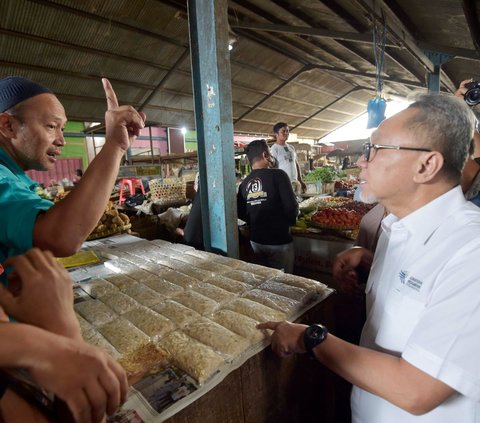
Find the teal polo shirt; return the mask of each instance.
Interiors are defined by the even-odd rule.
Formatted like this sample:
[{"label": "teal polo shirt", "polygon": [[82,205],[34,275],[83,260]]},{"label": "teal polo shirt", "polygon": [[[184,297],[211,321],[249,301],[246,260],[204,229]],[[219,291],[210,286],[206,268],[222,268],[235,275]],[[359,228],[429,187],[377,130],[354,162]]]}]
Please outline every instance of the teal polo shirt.
[{"label": "teal polo shirt", "polygon": [[[0,263],[3,263],[7,257],[18,255],[23,253],[32,248],[34,224],[39,213],[48,210],[53,204],[52,202],[41,198],[36,194],[35,189],[38,184],[29,178],[13,159],[0,147]],[[5,280],[0,277],[0,280]]]}]

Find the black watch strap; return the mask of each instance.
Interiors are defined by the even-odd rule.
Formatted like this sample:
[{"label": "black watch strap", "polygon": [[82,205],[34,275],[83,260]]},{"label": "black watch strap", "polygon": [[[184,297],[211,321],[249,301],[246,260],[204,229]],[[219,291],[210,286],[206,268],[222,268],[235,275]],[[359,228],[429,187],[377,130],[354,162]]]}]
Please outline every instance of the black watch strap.
[{"label": "black watch strap", "polygon": [[318,324],[314,324],[308,327],[307,327],[304,333],[304,344],[306,349],[306,353],[311,357],[315,357],[313,350],[316,346],[320,345],[326,338],[328,333],[328,329],[324,325]]}]

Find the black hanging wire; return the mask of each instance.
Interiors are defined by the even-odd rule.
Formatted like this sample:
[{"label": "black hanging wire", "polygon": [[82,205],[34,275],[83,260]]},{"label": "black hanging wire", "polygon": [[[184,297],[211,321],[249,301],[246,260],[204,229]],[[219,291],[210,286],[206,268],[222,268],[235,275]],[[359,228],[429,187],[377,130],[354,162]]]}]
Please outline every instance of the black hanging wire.
[{"label": "black hanging wire", "polygon": [[373,49],[374,57],[376,68],[376,97],[381,97],[383,86],[383,77],[384,61],[386,42],[387,31],[386,27],[385,16],[383,10],[381,12],[381,33],[378,35],[378,31],[375,18],[372,18],[374,23],[373,28]]},{"label": "black hanging wire", "polygon": [[373,49],[376,68],[376,97],[368,101],[367,109],[368,115],[367,128],[376,128],[385,119],[386,103],[382,96],[383,80],[384,58],[386,42],[386,26],[384,14],[382,10],[381,17],[381,23],[377,25],[381,27],[381,33],[377,26],[376,18],[372,17],[373,27]]}]

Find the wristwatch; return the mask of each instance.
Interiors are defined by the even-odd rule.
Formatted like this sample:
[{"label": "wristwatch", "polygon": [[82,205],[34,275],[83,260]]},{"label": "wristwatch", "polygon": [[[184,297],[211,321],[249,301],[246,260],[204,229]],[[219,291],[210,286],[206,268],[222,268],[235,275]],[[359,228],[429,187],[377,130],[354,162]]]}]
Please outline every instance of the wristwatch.
[{"label": "wristwatch", "polygon": [[315,357],[314,352],[313,354],[313,349],[320,344],[326,339],[328,333],[328,329],[324,325],[318,324],[314,324],[306,328],[303,339],[307,354],[311,357]]}]

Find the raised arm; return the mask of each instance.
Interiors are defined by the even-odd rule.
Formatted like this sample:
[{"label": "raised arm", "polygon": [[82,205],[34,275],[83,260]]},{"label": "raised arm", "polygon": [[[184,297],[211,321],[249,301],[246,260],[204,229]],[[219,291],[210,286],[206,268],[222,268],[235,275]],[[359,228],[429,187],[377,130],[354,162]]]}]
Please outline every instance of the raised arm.
[{"label": "raised arm", "polygon": [[107,101],[107,110],[105,115],[106,133],[106,142],[99,153],[88,167],[83,177],[65,199],[53,206],[47,211],[38,215],[34,228],[33,237],[33,246],[52,251],[55,256],[67,256],[76,252],[97,224],[103,213],[117,176],[121,160],[125,152],[144,126],[146,117],[143,113],[136,111],[132,106],[119,106],[116,95],[108,79],[102,79],[103,85]]}]

